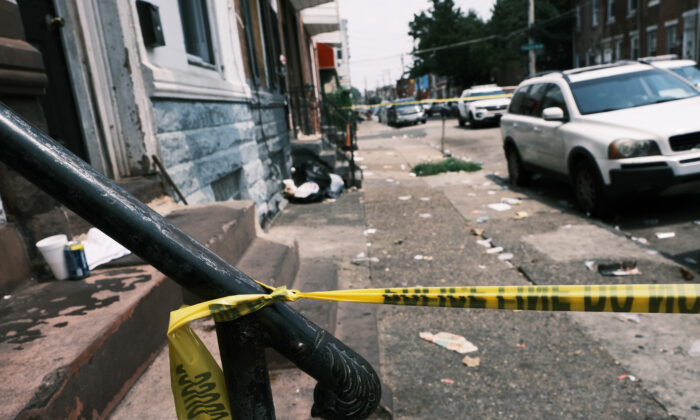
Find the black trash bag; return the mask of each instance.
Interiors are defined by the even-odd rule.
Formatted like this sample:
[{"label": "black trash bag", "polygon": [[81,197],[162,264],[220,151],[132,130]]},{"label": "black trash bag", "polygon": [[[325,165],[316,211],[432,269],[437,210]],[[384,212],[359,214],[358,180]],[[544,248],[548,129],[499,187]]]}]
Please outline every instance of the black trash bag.
[{"label": "black trash bag", "polygon": [[319,186],[321,195],[325,195],[331,184],[330,172],[327,167],[313,161],[305,161],[298,167],[296,167],[292,177],[294,181],[295,185],[299,186],[309,181],[314,182]]}]

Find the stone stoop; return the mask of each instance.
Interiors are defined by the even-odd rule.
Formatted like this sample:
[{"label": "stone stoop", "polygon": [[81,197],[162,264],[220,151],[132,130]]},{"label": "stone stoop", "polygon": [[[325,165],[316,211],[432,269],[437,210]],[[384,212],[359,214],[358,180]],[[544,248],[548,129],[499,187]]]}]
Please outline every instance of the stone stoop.
[{"label": "stone stoop", "polygon": [[75,281],[58,281],[40,284],[15,293],[0,303],[0,374],[4,379],[0,385],[0,418],[103,418],[109,413],[158,353],[162,345],[162,334],[155,334],[167,325],[169,311],[180,306],[182,301],[178,286],[148,264],[134,267],[96,270],[87,279]]}]

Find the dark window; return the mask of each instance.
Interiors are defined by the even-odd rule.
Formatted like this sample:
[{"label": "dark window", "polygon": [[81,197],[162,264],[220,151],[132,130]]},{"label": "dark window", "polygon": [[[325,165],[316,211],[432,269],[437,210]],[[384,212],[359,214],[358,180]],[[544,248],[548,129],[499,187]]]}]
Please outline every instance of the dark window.
[{"label": "dark window", "polygon": [[186,51],[193,59],[194,62],[200,61],[204,63],[214,64],[214,58],[209,20],[207,6],[207,0],[179,0],[179,8],[185,43]]},{"label": "dark window", "polygon": [[568,119],[568,112],[563,96],[562,92],[560,87],[554,84],[548,84],[549,87],[546,92],[543,98],[541,110],[552,107],[557,107],[563,110],[565,118]]},{"label": "dark window", "polygon": [[548,84],[534,84],[528,92],[528,95],[523,104],[522,114],[532,116],[539,117],[541,114],[542,104],[542,100]]},{"label": "dark window", "polygon": [[522,114],[522,107],[526,97],[527,97],[527,92],[530,86],[525,86],[518,89],[515,93],[510,103],[509,112],[513,114]]}]

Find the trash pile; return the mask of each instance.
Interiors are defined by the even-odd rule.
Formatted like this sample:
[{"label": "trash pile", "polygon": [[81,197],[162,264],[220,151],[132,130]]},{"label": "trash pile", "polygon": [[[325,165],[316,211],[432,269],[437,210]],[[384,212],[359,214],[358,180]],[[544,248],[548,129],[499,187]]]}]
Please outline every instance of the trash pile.
[{"label": "trash pile", "polygon": [[308,203],[319,202],[326,198],[336,198],[341,195],[345,188],[343,179],[338,175],[330,171],[328,167],[318,162],[309,160],[304,162],[297,167],[292,168],[292,179],[283,179],[285,196],[292,202],[299,203]]}]

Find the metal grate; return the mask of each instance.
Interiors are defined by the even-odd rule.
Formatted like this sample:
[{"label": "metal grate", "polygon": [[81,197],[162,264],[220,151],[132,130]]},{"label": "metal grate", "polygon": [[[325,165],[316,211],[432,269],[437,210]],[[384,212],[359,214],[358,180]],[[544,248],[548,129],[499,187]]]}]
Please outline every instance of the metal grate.
[{"label": "metal grate", "polygon": [[497,106],[487,106],[486,108],[488,111],[503,110],[507,108],[507,105],[499,105]]},{"label": "metal grate", "polygon": [[670,146],[673,151],[683,151],[692,149],[700,145],[700,132],[696,132],[679,135],[669,137]]}]

